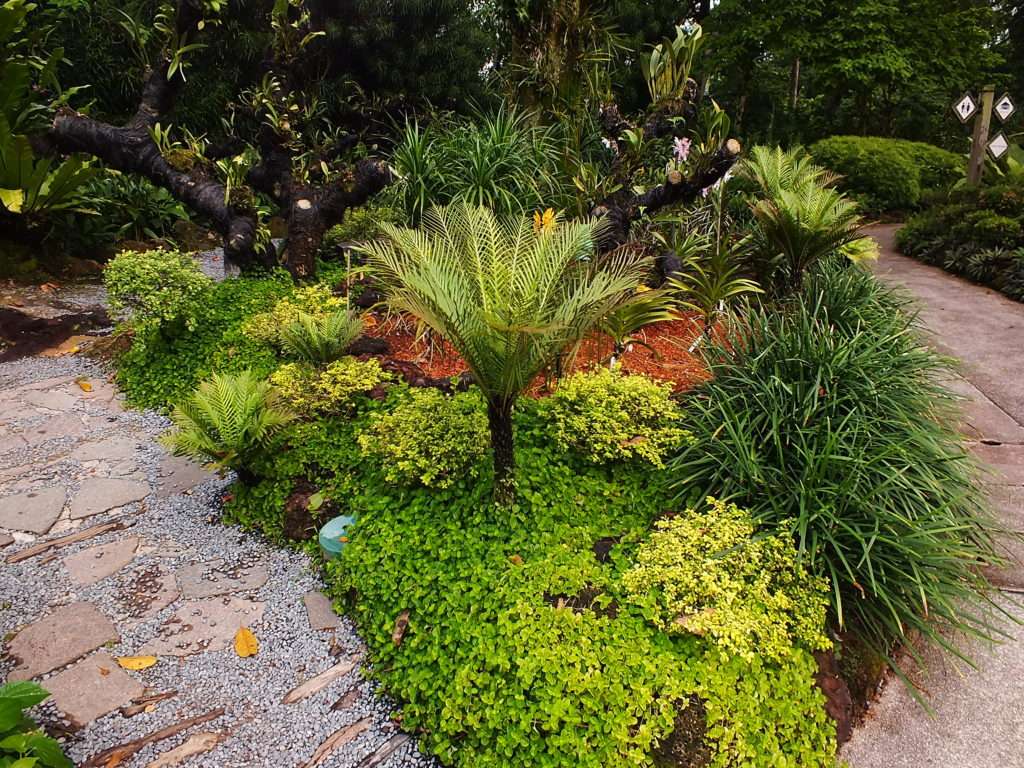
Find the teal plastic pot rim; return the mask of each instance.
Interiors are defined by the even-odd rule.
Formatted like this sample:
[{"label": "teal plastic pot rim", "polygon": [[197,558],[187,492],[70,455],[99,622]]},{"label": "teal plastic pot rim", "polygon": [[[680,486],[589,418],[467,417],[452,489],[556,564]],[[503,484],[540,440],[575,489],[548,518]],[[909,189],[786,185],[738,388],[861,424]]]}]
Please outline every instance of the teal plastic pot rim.
[{"label": "teal plastic pot rim", "polygon": [[335,559],[348,543],[348,533],[356,520],[355,516],[344,515],[333,518],[320,528],[319,537],[320,547],[326,559],[331,560]]}]

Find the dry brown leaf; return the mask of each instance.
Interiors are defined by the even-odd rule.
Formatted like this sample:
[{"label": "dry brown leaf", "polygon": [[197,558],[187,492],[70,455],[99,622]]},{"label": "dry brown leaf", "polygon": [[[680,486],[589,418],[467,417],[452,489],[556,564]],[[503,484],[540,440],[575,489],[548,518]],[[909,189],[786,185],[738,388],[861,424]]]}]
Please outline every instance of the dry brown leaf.
[{"label": "dry brown leaf", "polygon": [[408,628],[410,612],[407,610],[401,612],[396,619],[392,637],[395,646],[399,646]]},{"label": "dry brown leaf", "polygon": [[234,642],[234,647],[238,657],[245,658],[257,655],[259,648],[258,640],[250,629],[243,627],[237,631]]},{"label": "dry brown leaf", "polygon": [[105,677],[109,675],[111,672],[111,670],[107,668],[103,667],[99,667],[98,670],[101,676]]},{"label": "dry brown leaf", "polygon": [[154,656],[135,656],[131,657],[117,657],[118,664],[125,670],[139,671],[147,669],[153,666],[158,662],[158,658]]}]

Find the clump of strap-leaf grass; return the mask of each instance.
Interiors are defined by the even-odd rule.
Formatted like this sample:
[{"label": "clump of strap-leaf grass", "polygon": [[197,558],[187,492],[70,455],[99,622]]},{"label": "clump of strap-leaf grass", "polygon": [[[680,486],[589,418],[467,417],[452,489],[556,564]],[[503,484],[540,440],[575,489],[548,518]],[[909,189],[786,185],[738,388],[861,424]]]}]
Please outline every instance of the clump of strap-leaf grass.
[{"label": "clump of strap-leaf grass", "polygon": [[668,465],[679,495],[696,499],[710,493],[749,509],[764,524],[783,528],[792,536],[808,568],[831,581],[831,621],[836,629],[850,631],[893,663],[892,650],[918,636],[960,656],[953,634],[998,637],[1000,612],[979,566],[1000,562],[993,540],[996,529],[988,513],[975,466],[957,434],[957,399],[940,382],[950,373],[946,361],[921,340],[913,312],[903,299],[858,268],[831,264],[811,275],[801,293],[780,308],[751,307],[705,352],[711,377],[686,404],[682,426],[695,435]]}]

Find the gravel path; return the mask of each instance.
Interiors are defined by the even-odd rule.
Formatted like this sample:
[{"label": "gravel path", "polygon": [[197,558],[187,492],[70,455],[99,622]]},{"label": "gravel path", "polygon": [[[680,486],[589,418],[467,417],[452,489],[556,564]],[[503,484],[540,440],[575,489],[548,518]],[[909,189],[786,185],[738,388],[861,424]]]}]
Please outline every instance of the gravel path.
[{"label": "gravel path", "polygon": [[[273,547],[258,537],[219,523],[220,502],[228,482],[191,463],[169,457],[155,439],[169,424],[161,414],[125,411],[102,370],[81,357],[30,358],[0,366],[0,634],[5,642],[0,678],[36,679],[54,695],[34,713],[47,728],[61,732],[69,756],[79,766],[107,750],[199,716],[213,715],[206,721],[146,746],[117,765],[152,768],[180,765],[226,768],[260,766],[386,767],[433,765],[391,719],[392,705],[377,696],[360,671],[364,648],[348,620],[334,616],[319,590],[324,587],[306,555]],[[259,642],[258,654],[242,659],[233,644],[240,627],[249,627]],[[156,664],[138,672],[121,669],[119,657],[157,656]],[[41,551],[39,545],[77,537],[86,537]]]}]

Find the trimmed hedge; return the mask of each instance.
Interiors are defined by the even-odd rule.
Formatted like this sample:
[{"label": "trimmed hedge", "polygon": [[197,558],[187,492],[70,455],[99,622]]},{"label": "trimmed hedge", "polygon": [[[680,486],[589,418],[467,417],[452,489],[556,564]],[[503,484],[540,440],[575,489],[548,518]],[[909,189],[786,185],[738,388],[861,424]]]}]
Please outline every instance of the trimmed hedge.
[{"label": "trimmed hedge", "polygon": [[867,212],[910,210],[919,206],[924,191],[932,189],[948,189],[963,176],[964,160],[959,155],[925,143],[877,137],[835,136],[816,142],[808,150],[817,163],[842,176],[839,186],[856,198]]}]

